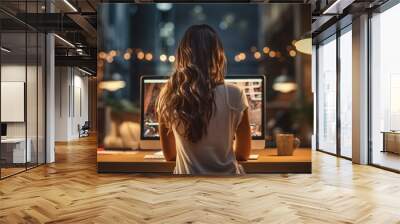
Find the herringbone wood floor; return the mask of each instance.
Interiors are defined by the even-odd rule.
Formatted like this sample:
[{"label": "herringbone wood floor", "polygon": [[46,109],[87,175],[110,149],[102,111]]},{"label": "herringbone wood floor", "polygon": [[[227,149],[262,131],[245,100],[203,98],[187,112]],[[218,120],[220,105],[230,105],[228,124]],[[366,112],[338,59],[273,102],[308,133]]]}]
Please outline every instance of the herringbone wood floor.
[{"label": "herringbone wood floor", "polygon": [[400,223],[400,175],[371,167],[353,165],[348,161],[317,152],[313,153],[313,174],[273,175],[252,175],[241,177],[218,178],[202,177],[181,178],[175,177],[144,176],[128,174],[96,174],[96,151],[94,138],[87,138],[81,141],[57,145],[57,163],[40,167],[10,178],[0,181],[0,223],[180,223],[385,223]]}]

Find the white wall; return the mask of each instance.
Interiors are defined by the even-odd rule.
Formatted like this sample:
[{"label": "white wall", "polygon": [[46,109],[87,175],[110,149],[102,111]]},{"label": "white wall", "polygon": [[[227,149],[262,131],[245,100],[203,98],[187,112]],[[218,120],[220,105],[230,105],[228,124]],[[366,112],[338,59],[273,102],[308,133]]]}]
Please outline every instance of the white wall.
[{"label": "white wall", "polygon": [[[31,150],[32,162],[36,162],[37,157],[39,159],[38,163],[44,163],[44,157],[45,144],[44,133],[45,135],[44,127],[45,123],[44,118],[44,94],[45,90],[43,88],[44,85],[43,81],[44,75],[40,66],[39,67],[22,64],[5,64],[1,66],[1,82],[24,82],[26,85],[26,105],[22,109],[24,114],[26,111],[27,120],[23,122],[7,122],[7,138],[25,138],[26,135],[29,140]],[[11,108],[1,108],[1,110],[8,110]],[[38,152],[40,156],[36,156]],[[8,96],[2,96],[3,98]]]},{"label": "white wall", "polygon": [[78,124],[83,125],[85,121],[88,121],[88,78],[81,72],[78,69],[70,67],[56,67],[56,80],[55,87],[56,85],[55,98],[55,128],[56,126],[55,137],[55,141],[67,141],[76,139],[79,137],[78,128]]}]

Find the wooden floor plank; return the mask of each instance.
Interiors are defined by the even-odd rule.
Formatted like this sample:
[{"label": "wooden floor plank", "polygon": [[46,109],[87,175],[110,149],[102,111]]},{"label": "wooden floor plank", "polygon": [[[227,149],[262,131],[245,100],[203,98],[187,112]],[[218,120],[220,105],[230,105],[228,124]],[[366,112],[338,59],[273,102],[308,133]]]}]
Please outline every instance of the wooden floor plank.
[{"label": "wooden floor plank", "polygon": [[349,161],[318,152],[313,152],[313,174],[255,174],[238,177],[174,177],[154,175],[122,174],[98,174],[96,168],[96,142],[94,136],[65,144],[56,144],[56,163],[40,167],[0,181],[0,223],[212,223],[400,223],[400,175],[369,166],[354,165]]}]

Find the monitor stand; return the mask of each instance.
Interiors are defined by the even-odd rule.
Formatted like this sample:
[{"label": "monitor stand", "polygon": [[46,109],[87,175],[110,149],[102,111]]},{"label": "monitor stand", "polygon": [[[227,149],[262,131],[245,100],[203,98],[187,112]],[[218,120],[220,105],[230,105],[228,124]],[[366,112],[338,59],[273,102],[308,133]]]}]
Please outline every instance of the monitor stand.
[{"label": "monitor stand", "polygon": [[143,150],[159,150],[161,149],[161,145],[160,140],[141,140],[140,143],[140,149]]}]

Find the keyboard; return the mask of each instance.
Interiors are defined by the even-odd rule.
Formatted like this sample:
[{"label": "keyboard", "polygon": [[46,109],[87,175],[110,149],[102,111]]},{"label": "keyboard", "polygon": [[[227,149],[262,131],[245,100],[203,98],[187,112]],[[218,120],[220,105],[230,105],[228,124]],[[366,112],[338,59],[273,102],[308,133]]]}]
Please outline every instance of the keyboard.
[{"label": "keyboard", "polygon": [[160,151],[152,154],[146,155],[145,154],[144,159],[164,159],[164,156],[162,151]]}]

